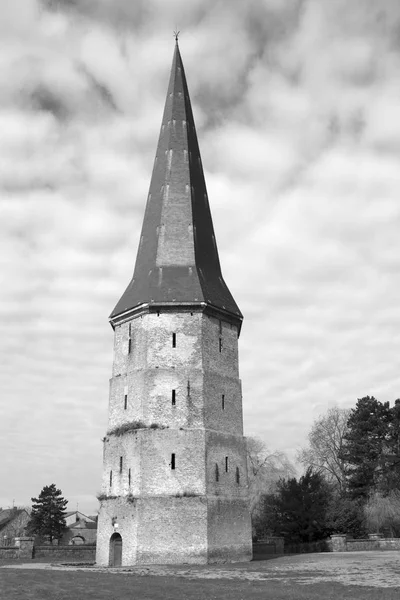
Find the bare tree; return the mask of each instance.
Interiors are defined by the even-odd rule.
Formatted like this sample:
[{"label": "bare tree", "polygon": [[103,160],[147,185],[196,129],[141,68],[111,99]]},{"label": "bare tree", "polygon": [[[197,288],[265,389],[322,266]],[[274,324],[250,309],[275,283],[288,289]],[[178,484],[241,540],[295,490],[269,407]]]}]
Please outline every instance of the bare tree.
[{"label": "bare tree", "polygon": [[384,529],[389,530],[391,536],[397,535],[400,531],[400,490],[391,490],[387,496],[383,496],[382,492],[374,492],[369,498],[364,508],[364,512],[368,528],[369,528],[370,532],[378,532]]},{"label": "bare tree", "polygon": [[282,478],[287,478],[295,476],[296,472],[294,467],[284,452],[278,451],[270,452],[264,442],[258,438],[254,437],[246,437],[247,447],[247,456],[250,505],[252,517],[260,510],[260,501],[263,495],[274,493],[278,481]]},{"label": "bare tree", "polygon": [[347,425],[351,410],[342,408],[336,406],[328,410],[326,415],[320,417],[314,421],[308,437],[309,446],[301,449],[297,456],[297,460],[306,467],[311,467],[324,475],[327,480],[334,484],[340,494],[344,492],[346,488],[345,463],[340,457],[345,435],[348,430]]}]

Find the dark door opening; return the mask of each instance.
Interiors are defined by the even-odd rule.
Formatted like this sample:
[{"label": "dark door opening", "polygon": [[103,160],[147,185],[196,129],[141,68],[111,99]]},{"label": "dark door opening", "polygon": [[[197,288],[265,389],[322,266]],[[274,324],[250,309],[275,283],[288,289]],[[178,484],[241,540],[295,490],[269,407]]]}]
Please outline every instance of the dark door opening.
[{"label": "dark door opening", "polygon": [[118,533],[113,533],[110,539],[109,563],[110,566],[117,567],[122,565],[122,536]]}]

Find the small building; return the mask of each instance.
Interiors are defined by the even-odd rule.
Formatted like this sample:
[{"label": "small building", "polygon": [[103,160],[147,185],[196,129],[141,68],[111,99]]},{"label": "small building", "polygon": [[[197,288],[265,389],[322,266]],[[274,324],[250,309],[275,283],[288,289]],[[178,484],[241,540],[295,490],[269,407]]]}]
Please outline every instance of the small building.
[{"label": "small building", "polygon": [[4,509],[0,508],[0,546],[12,546],[16,543],[14,538],[24,536],[26,532],[26,527],[29,520],[30,516],[27,510],[23,508],[18,508]]},{"label": "small building", "polygon": [[89,517],[78,511],[67,512],[65,519],[67,528],[59,542],[60,545],[96,544],[97,532],[97,517]]}]

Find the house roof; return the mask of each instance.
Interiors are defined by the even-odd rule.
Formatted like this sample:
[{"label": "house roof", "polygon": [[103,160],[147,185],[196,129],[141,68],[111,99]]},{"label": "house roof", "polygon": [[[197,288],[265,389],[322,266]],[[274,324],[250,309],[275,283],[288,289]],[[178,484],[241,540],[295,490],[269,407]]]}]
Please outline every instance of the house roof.
[{"label": "house roof", "polygon": [[8,509],[0,510],[0,530],[23,512],[26,512],[25,509],[21,509],[11,508],[13,509]]},{"label": "house roof", "polygon": [[191,304],[205,305],[229,315],[240,327],[242,315],[222,276],[194,120],[185,73],[178,45],[176,43],[162,122],[134,271],[132,279],[110,316],[111,324],[121,315],[145,305],[155,307],[164,305],[173,306]]},{"label": "house roof", "polygon": [[93,522],[85,521],[77,521],[79,522],[75,522],[68,527],[68,529],[97,529],[97,523]]},{"label": "house roof", "polygon": [[70,511],[66,513],[65,514],[65,518],[67,518],[73,515],[77,515],[79,519],[83,517],[85,519],[94,520],[93,517],[90,517],[81,512],[77,510],[73,511]]}]

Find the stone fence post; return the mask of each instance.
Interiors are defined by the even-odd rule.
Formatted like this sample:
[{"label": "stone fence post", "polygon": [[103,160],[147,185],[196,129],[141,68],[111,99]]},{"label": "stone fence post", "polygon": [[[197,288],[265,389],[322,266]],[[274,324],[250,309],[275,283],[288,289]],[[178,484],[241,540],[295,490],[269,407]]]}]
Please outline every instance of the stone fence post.
[{"label": "stone fence post", "polygon": [[332,536],[331,534],[332,550],[334,552],[346,552],[347,548],[347,536],[343,534],[333,534]]},{"label": "stone fence post", "polygon": [[34,537],[15,537],[15,544],[18,549],[18,558],[27,558],[32,559],[33,557]]}]

